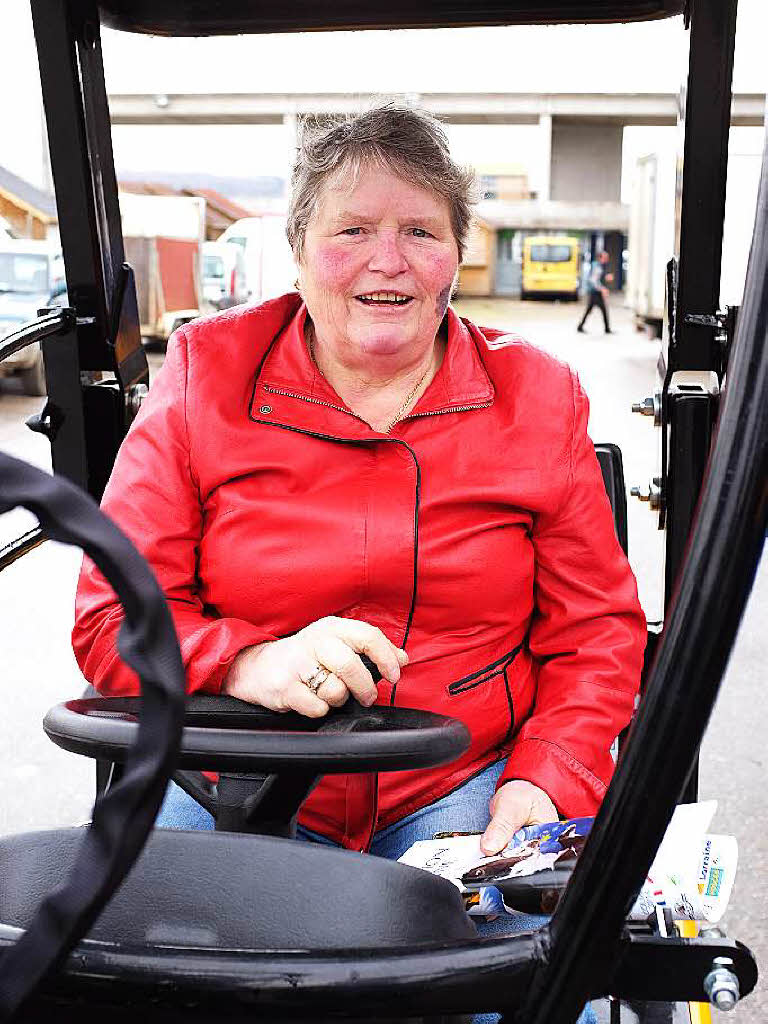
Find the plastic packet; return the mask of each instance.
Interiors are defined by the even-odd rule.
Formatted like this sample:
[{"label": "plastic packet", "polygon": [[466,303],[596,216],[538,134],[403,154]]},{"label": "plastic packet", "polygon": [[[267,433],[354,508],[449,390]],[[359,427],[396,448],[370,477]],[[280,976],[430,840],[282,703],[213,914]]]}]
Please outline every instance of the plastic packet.
[{"label": "plastic packet", "polygon": [[[514,909],[530,912],[553,911],[594,821],[590,817],[523,827],[517,831],[509,845],[492,857],[482,857],[479,846],[480,834],[440,833],[434,839],[414,844],[399,860],[447,878],[463,893],[469,914],[491,915]],[[643,921],[659,907],[669,907],[675,919],[691,919],[715,924],[725,912],[733,885],[738,857],[736,838],[706,833],[717,806],[715,800],[677,807],[630,916]]]},{"label": "plastic packet", "polygon": [[414,844],[399,858],[399,862],[423,869],[446,879],[456,886],[463,895],[467,912],[471,916],[493,917],[506,912],[500,892],[491,886],[470,893],[461,882],[461,876],[469,866],[476,863],[482,856],[479,845],[481,833],[439,833],[434,839],[421,841]]},{"label": "plastic packet", "polygon": [[678,858],[668,849],[660,859],[661,847],[630,915],[631,919],[644,919],[658,906],[669,907],[674,919],[688,919],[715,924],[721,919],[727,907],[735,878],[738,860],[738,844],[734,836],[705,833],[689,839],[685,849]]}]

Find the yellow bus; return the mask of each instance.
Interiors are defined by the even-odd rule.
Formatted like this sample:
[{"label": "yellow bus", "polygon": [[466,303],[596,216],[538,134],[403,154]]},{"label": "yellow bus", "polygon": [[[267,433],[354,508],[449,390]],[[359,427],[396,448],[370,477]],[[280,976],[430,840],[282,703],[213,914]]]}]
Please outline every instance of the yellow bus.
[{"label": "yellow bus", "polygon": [[580,239],[574,236],[541,235],[525,237],[523,243],[522,280],[521,299],[541,295],[577,300],[579,296],[580,252]]}]

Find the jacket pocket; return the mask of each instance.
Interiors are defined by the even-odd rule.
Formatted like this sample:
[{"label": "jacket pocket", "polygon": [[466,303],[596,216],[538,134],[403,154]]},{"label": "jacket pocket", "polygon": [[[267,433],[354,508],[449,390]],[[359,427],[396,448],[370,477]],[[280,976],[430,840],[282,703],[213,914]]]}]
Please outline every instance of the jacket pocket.
[{"label": "jacket pocket", "polygon": [[524,645],[520,644],[507,653],[480,669],[448,684],[446,688],[449,697],[457,702],[447,711],[468,722],[475,741],[483,748],[500,747],[509,741],[515,730],[515,712],[509,670]]},{"label": "jacket pocket", "polygon": [[522,644],[519,644],[509,652],[488,665],[447,685],[449,695],[454,696],[476,688],[489,682],[507,671],[522,649]]}]

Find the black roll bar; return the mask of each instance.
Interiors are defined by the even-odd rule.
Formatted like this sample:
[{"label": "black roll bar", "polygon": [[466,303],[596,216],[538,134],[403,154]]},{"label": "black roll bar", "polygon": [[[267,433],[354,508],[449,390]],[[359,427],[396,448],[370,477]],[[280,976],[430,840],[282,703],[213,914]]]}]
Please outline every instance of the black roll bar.
[{"label": "black roll bar", "polygon": [[365,3],[304,0],[230,0],[225,3],[199,0],[100,0],[102,23],[116,29],[168,36],[191,36],[277,32],[450,27],[492,25],[632,22],[665,18],[683,13],[687,0],[451,0],[391,0]]},{"label": "black roll bar", "polygon": [[623,755],[583,853],[551,925],[552,944],[548,962],[532,986],[522,1019],[535,1024],[568,1024],[575,1019],[596,975],[609,967],[625,918],[640,888],[672,814],[702,740],[758,566],[768,526],[768,149],[766,145],[743,305],[727,375],[727,389],[686,559],[671,603],[669,619],[651,671],[649,683]]}]

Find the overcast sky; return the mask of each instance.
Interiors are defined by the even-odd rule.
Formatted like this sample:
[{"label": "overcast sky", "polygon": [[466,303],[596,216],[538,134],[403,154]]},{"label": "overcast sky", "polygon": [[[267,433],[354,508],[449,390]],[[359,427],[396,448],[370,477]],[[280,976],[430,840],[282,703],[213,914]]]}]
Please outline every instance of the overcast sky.
[{"label": "overcast sky", "polygon": [[[681,18],[635,25],[528,27],[173,39],[103,31],[103,43],[107,84],[109,92],[319,92],[560,91],[589,92],[676,91],[683,75],[687,44]],[[262,126],[165,126],[161,127],[119,126],[113,132],[117,170],[197,170],[220,174],[286,174],[290,141],[283,128]],[[41,180],[42,157],[39,82],[28,0],[3,0],[0,18],[3,58],[0,64],[0,164],[38,184]],[[509,160],[532,166],[532,128],[525,126],[453,126],[450,133],[455,154],[462,161]],[[736,91],[766,92],[765,42],[768,37],[768,5],[765,0],[740,0],[734,85]],[[625,150],[633,164],[636,153],[653,146],[652,134],[644,129],[628,129]],[[759,131],[741,132],[751,148]]]}]

